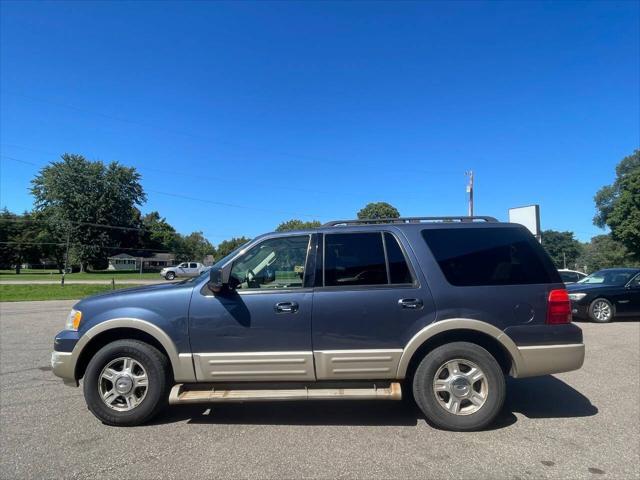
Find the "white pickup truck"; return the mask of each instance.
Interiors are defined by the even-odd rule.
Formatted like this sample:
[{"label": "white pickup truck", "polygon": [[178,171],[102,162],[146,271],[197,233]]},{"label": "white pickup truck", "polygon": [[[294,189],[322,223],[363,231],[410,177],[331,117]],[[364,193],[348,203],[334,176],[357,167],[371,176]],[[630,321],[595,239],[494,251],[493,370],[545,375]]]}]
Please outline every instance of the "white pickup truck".
[{"label": "white pickup truck", "polygon": [[193,277],[197,276],[205,269],[205,265],[201,263],[195,262],[183,262],[176,266],[163,268],[160,272],[161,276],[170,281],[175,279],[177,277]]}]

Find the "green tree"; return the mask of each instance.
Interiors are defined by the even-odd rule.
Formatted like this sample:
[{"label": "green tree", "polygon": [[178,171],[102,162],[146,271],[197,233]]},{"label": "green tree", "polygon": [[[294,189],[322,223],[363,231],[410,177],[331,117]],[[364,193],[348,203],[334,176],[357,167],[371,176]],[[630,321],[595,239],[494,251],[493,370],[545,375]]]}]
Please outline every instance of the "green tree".
[{"label": "green tree", "polygon": [[215,249],[211,243],[205,238],[202,232],[192,232],[191,234],[181,237],[179,241],[176,253],[176,257],[178,261],[185,261],[190,260],[200,262],[202,262],[207,255],[215,255]]},{"label": "green tree", "polygon": [[369,203],[357,213],[358,219],[376,219],[397,218],[401,217],[399,211],[394,207],[388,203],[384,202],[375,202],[373,203]]},{"label": "green tree", "polygon": [[37,225],[33,220],[32,215],[26,212],[22,215],[17,215],[4,208],[0,213],[0,263],[3,268],[15,268],[15,273],[20,274],[21,268],[23,263],[38,263],[42,257],[37,238],[38,234]]},{"label": "green tree", "polygon": [[296,230],[311,229],[317,228],[321,226],[321,222],[316,220],[310,221],[304,221],[297,219],[293,219],[283,222],[277,226],[276,231],[281,232]]},{"label": "green tree", "polygon": [[225,240],[220,243],[217,247],[215,253],[217,261],[233,251],[237,248],[249,241],[249,239],[243,236],[241,237],[234,237],[229,240]]},{"label": "green tree", "polygon": [[147,199],[140,182],[140,176],[135,169],[113,162],[107,165],[100,161],[88,161],[82,155],[64,154],[59,162],[54,162],[43,168],[32,181],[31,191],[35,199],[35,209],[37,214],[45,215],[59,230],[58,235],[69,235],[73,248],[73,252],[85,270],[89,264],[100,267],[105,265],[107,256],[113,251],[112,247],[122,246],[132,234],[128,230],[101,227],[96,224],[130,227],[136,227],[137,207]]},{"label": "green tree", "polygon": [[587,274],[603,268],[621,267],[630,266],[636,266],[638,262],[634,262],[633,257],[623,244],[613,239],[611,235],[599,235],[592,238],[590,242],[583,245],[582,252],[576,261],[577,269],[586,269]]},{"label": "green tree", "polygon": [[595,201],[598,212],[594,219],[594,224],[603,228],[607,225],[610,229],[612,237],[626,246],[630,253],[637,258],[640,258],[640,150],[635,150],[632,154],[624,158],[616,167],[616,178],[613,184],[601,188],[595,195]]},{"label": "green tree", "polygon": [[181,240],[181,236],[176,231],[157,211],[153,211],[141,217],[141,229],[139,237],[139,245],[142,250],[155,251],[161,250],[172,251],[176,250]]},{"label": "green tree", "polygon": [[542,231],[542,244],[548,253],[557,268],[565,268],[565,258],[566,260],[566,265],[572,267],[582,251],[582,244],[575,238],[573,233],[568,231],[563,232],[551,230]]}]

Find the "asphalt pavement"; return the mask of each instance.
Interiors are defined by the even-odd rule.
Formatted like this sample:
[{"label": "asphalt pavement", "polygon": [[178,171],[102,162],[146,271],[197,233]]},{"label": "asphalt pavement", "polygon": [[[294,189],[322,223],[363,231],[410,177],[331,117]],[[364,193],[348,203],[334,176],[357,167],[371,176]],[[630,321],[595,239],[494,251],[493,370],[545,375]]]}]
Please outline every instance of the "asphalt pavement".
[{"label": "asphalt pavement", "polygon": [[149,425],[132,428],[108,427],[97,421],[86,408],[81,389],[64,386],[49,370],[53,336],[60,330],[73,301],[0,303],[0,478],[278,478],[500,478],[512,479],[559,478],[640,478],[640,323],[638,319],[603,325],[583,323],[587,353],[584,367],[576,372],[508,382],[506,406],[496,425],[490,430],[473,433],[454,433],[433,429],[410,402],[254,403],[170,408]]}]

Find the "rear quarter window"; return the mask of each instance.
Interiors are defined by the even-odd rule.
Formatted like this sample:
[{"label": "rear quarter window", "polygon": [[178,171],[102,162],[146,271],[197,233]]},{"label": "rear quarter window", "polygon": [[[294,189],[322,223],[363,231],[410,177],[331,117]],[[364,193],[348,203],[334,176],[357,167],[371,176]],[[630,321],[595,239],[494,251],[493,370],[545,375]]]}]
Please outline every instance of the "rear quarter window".
[{"label": "rear quarter window", "polygon": [[448,282],[455,286],[519,285],[526,284],[560,283],[560,277],[543,249],[526,230],[515,227],[503,228],[443,228],[422,230],[422,235]]}]

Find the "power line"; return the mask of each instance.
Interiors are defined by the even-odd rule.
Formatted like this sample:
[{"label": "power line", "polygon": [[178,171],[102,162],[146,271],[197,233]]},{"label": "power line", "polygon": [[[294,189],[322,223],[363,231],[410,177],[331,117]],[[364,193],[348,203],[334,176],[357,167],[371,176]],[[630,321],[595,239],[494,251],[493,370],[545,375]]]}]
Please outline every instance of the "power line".
[{"label": "power line", "polygon": [[[142,251],[158,253],[174,253],[173,251],[163,250],[159,250],[143,248],[124,247],[106,246],[100,246],[88,244],[74,243],[70,243],[69,246],[76,247],[84,246],[87,247],[97,247],[103,249],[123,250],[134,251]],[[65,242],[33,242],[11,241],[0,241],[0,244],[11,245],[46,245],[61,246],[65,246],[68,244]]]},{"label": "power line", "polygon": [[6,155],[2,154],[0,156],[1,156],[10,160],[25,164],[34,165],[32,166],[40,167],[40,165],[36,164],[36,163],[19,159]]},{"label": "power line", "polygon": [[321,215],[296,212],[281,211],[268,209],[264,209],[260,207],[252,207],[248,206],[221,202],[178,194],[171,192],[166,192],[150,189],[148,191],[158,194],[179,198],[207,203],[222,206],[236,208],[247,209],[283,215],[291,215],[315,218],[321,217]]},{"label": "power line", "polygon": [[[322,215],[296,212],[274,210],[257,207],[221,202],[178,194],[171,192],[167,192],[156,190],[146,190],[154,193],[169,196],[207,203],[232,208],[236,208],[254,210],[269,213],[273,213],[281,215],[293,215],[314,218],[322,217]],[[43,166],[2,154],[0,154],[0,157],[41,167]]]},{"label": "power line", "polygon": [[[132,124],[136,124],[156,131],[160,130],[188,137],[205,139],[211,141],[212,139],[210,135],[206,135],[167,128],[138,120],[113,115],[89,109],[78,107],[74,105],[63,103],[15,92],[7,92],[5,89],[4,93],[37,102],[48,104],[102,117],[116,121]],[[339,160],[334,160],[312,156],[289,152],[285,152],[271,151],[272,154],[280,156],[328,164],[343,166],[345,163]],[[225,140],[217,139],[215,142],[245,149],[247,145],[243,145]],[[434,172],[425,171],[420,169],[412,168],[404,171],[403,175],[407,170],[425,174],[434,174]],[[458,171],[443,171],[436,174],[452,174],[459,175]],[[364,167],[369,167],[369,164],[360,164]]]},{"label": "power line", "polygon": [[[199,172],[194,173],[183,170],[172,170],[172,171],[145,166],[136,166],[128,168],[135,168],[144,172],[155,172],[164,174],[175,175],[196,176],[201,179],[215,181],[226,181],[228,178],[206,175]],[[311,189],[288,185],[287,190],[293,190],[307,193],[325,195],[332,195],[347,196],[360,198],[362,194],[355,192],[335,192],[323,190]],[[3,143],[2,145],[11,147],[24,149],[44,153],[48,155],[58,156],[59,154],[27,146]],[[243,179],[244,183],[261,187],[267,187],[272,188],[273,184],[269,183],[259,182],[250,179],[248,180]],[[446,171],[437,172],[435,171],[426,171],[420,170],[421,173],[432,175],[440,175],[457,174],[460,172]],[[28,164],[40,167],[42,166],[32,162],[24,161],[3,155],[8,158]],[[416,198],[424,198],[423,196],[409,195],[409,197]],[[403,171],[402,176],[406,175]]]},{"label": "power line", "polygon": [[[89,226],[112,229],[136,231],[154,233],[158,233],[174,235],[184,235],[174,231],[162,231],[145,228],[121,226],[117,225],[105,224],[86,222],[61,220],[58,223],[62,225],[68,224]],[[0,222],[5,221],[16,222],[48,223],[46,224],[56,223],[49,220],[31,218],[20,217],[16,218],[0,218]],[[211,236],[227,237],[231,235],[215,234],[207,234]]]}]

